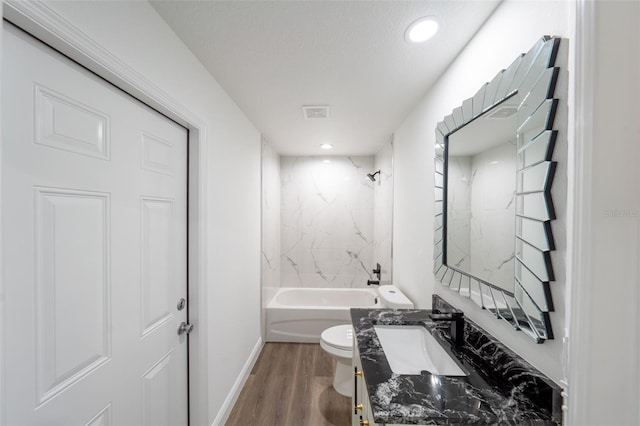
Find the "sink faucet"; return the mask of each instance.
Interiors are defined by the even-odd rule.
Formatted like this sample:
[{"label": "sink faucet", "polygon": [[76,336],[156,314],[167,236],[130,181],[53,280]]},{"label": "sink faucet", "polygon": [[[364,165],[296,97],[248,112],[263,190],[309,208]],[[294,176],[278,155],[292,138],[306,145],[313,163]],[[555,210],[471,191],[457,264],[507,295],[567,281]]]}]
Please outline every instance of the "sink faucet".
[{"label": "sink faucet", "polygon": [[434,321],[446,321],[450,322],[450,336],[456,346],[462,346],[464,341],[464,314],[462,311],[455,309],[434,309],[429,316]]}]

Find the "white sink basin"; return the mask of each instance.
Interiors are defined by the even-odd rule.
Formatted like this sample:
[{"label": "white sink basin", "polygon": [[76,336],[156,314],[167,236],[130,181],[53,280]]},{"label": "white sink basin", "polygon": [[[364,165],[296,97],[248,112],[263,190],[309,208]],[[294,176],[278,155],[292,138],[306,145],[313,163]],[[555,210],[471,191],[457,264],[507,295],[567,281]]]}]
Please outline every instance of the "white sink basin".
[{"label": "white sink basin", "polygon": [[373,325],[392,371],[397,374],[410,375],[419,375],[424,369],[434,375],[453,376],[463,376],[467,375],[441,346],[433,336],[423,326],[403,325]]}]

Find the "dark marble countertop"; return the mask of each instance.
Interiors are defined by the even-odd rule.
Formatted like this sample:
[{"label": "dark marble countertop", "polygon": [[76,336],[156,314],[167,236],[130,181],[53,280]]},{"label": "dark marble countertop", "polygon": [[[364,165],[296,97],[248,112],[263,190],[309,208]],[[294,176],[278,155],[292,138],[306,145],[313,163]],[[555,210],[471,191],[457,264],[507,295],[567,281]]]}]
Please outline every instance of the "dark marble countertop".
[{"label": "dark marble countertop", "polygon": [[[560,389],[537,370],[489,336],[477,334],[485,332],[467,319],[465,323],[465,343],[458,348],[451,343],[447,322],[433,322],[429,317],[430,310],[351,309],[351,316],[373,415],[375,422],[383,424],[472,424],[552,425],[560,423],[559,402]],[[419,375],[399,375],[392,372],[374,329],[375,324],[420,325],[426,327],[435,338],[469,375],[462,377],[435,376],[425,372]]]}]

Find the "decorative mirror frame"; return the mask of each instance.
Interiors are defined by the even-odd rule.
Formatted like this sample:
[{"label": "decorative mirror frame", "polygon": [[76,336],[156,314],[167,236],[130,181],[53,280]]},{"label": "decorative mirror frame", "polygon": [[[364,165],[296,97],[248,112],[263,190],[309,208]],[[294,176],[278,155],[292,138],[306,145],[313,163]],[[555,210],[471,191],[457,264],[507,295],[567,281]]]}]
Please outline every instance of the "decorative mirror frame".
[{"label": "decorative mirror frame", "polygon": [[[560,39],[544,35],[527,53],[520,56],[505,70],[500,71],[491,82],[485,83],[477,93],[445,117],[436,127],[435,164],[434,275],[445,286],[475,301],[479,306],[511,324],[515,329],[524,331],[539,343],[553,338],[549,313],[554,310],[549,283],[554,280],[550,251],[555,250],[551,221],[555,219],[551,188],[556,165],[552,158],[557,132],[553,127],[558,100],[553,97],[559,69],[554,67]],[[449,136],[504,101],[515,96],[517,101],[518,126],[516,133],[517,143],[515,209],[516,231],[514,249],[514,291],[510,292],[446,263],[447,223],[447,155]]]}]

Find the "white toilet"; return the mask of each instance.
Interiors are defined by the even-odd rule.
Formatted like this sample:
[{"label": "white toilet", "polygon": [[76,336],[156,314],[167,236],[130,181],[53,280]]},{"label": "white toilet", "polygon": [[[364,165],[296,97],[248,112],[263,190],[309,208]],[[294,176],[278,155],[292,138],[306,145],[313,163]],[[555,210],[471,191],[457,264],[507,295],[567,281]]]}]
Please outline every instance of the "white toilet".
[{"label": "white toilet", "polygon": [[[352,396],[352,383],[353,378],[352,367],[353,345],[354,339],[352,325],[347,324],[330,327],[321,333],[320,344],[323,350],[333,357],[337,361],[333,384],[336,391],[342,395],[347,396]],[[394,286],[390,285],[386,285],[378,287],[378,293],[380,297],[381,308],[406,309],[412,309],[414,306],[412,302]]]},{"label": "white toilet", "polygon": [[351,325],[339,325],[328,328],[321,333],[320,345],[324,351],[336,359],[337,363],[333,382],[333,386],[336,391],[342,395],[347,396],[352,396],[352,377],[351,370],[353,347],[353,330]]}]

